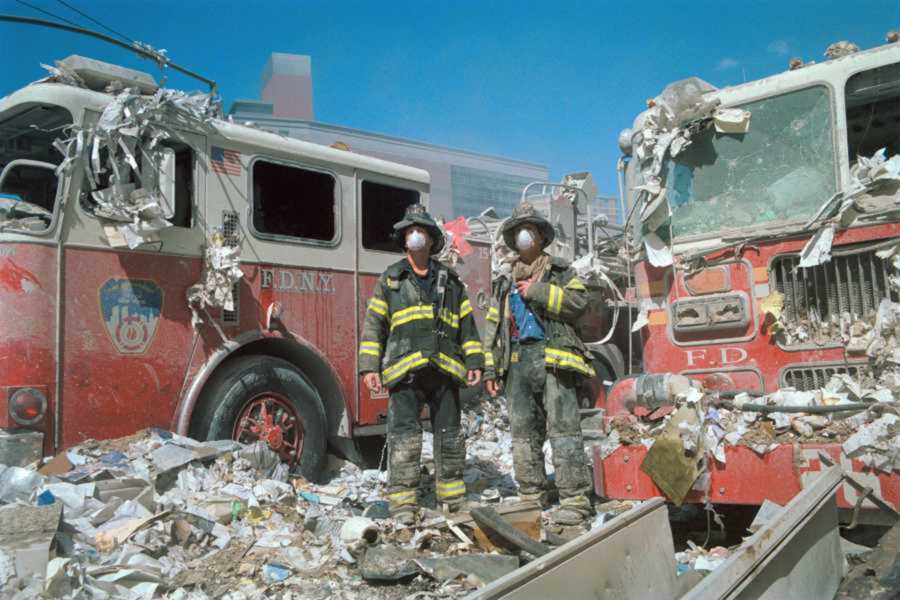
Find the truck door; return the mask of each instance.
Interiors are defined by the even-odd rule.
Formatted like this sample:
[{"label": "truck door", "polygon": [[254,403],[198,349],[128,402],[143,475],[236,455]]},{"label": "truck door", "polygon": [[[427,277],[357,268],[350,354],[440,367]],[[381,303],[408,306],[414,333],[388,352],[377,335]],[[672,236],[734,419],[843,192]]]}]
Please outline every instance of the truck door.
[{"label": "truck door", "polygon": [[201,277],[201,251],[205,240],[204,172],[207,153],[205,136],[177,130],[171,137],[161,140],[155,150],[156,166],[142,164],[142,185],[157,185],[163,193],[167,220],[172,224],[156,236],[132,249],[123,244],[116,224],[98,217],[98,206],[85,180],[64,240],[63,313],[64,337],[63,347],[64,373],[62,419],[63,445],[68,446],[89,437],[108,438],[126,435],[150,425],[169,429],[184,379],[194,334],[184,292]]},{"label": "truck door", "polygon": [[0,462],[9,465],[24,465],[54,450],[54,415],[56,411],[57,273],[62,201],[69,192],[71,179],[55,172],[63,157],[52,147],[60,129],[73,123],[73,115],[64,107],[27,101],[0,111],[0,427],[12,431],[4,433],[5,442],[0,449]]}]

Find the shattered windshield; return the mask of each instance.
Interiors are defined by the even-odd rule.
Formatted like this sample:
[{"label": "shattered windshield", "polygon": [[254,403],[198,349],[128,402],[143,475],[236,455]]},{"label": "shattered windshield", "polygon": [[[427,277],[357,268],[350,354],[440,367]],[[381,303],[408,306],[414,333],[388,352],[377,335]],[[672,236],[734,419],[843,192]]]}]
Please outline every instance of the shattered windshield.
[{"label": "shattered windshield", "polygon": [[672,211],[672,232],[674,237],[691,236],[762,225],[772,222],[809,218],[836,190],[830,95],[825,86],[817,86],[746,104],[740,107],[751,112],[750,130],[744,134],[721,134],[711,127],[696,135],[690,145],[666,166],[667,195]]},{"label": "shattered windshield", "polygon": [[0,172],[5,172],[0,188],[0,232],[44,233],[51,227],[57,202],[58,180],[55,170],[64,157],[54,148],[53,143],[63,129],[72,123],[72,117],[66,109],[55,106],[30,103],[16,106],[4,112],[4,117],[0,119]]}]

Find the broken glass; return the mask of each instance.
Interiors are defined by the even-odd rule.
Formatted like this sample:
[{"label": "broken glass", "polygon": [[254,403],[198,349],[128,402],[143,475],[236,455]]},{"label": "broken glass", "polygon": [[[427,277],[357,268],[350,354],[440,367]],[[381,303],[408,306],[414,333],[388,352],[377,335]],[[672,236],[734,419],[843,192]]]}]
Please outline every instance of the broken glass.
[{"label": "broken glass", "polygon": [[836,182],[832,115],[829,91],[823,86],[817,86],[745,104],[739,107],[751,111],[752,121],[747,134],[720,134],[710,127],[694,137],[692,144],[675,159],[668,161],[666,168],[666,186],[672,213],[672,230],[675,237],[718,234],[726,230],[743,229],[773,223],[809,218],[825,200],[835,192]]}]

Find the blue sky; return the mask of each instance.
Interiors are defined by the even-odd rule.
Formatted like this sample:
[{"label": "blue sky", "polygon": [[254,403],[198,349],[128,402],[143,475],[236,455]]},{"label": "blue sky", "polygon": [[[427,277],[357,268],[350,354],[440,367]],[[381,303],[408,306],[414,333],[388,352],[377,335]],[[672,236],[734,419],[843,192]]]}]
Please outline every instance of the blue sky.
[{"label": "blue sky", "polygon": [[[696,2],[496,2],[463,0],[447,2],[248,2],[192,0],[65,0],[119,32],[167,51],[173,60],[217,80],[227,108],[235,98],[258,98],[262,67],[272,51],[312,55],[315,115],[320,121],[547,164],[554,180],[568,172],[591,170],[602,193],[615,193],[616,136],[669,81],[695,75],[721,87],[783,71],[792,55],[820,62],[829,43],[846,38],[865,48],[881,44],[888,29],[900,27],[900,1]],[[43,76],[39,65],[75,52],[159,74],[155,66],[122,50],[72,34],[0,22],[0,47],[5,61],[0,77],[0,95]],[[55,0],[26,1],[79,23],[87,22]],[[41,16],[14,0],[0,0],[0,13]],[[175,88],[200,89],[199,85],[172,72],[167,83]]]}]

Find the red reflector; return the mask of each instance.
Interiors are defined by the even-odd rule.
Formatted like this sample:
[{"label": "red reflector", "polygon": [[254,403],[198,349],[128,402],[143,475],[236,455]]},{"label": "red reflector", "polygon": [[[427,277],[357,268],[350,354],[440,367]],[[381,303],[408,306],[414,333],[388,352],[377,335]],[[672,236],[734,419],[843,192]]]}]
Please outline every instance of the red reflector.
[{"label": "red reflector", "polygon": [[47,405],[46,398],[43,393],[36,389],[32,388],[21,388],[12,392],[9,402],[9,412],[11,417],[20,425],[33,425],[43,418]]}]

